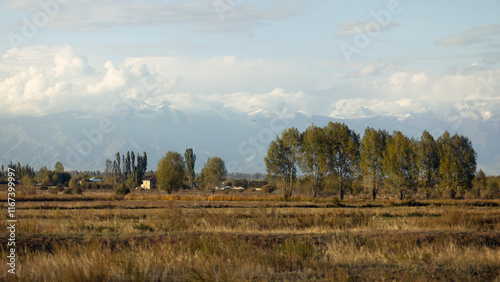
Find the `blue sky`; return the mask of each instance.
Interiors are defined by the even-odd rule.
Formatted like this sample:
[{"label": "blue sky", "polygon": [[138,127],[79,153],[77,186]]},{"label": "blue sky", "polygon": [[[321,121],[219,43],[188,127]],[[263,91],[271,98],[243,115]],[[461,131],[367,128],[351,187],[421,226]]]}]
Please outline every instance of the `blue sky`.
[{"label": "blue sky", "polygon": [[[488,118],[500,111],[499,91],[477,90],[486,82],[492,90],[500,82],[500,35],[500,1],[332,1],[294,0],[272,1],[219,0],[203,1],[43,0],[39,1],[17,0],[0,3],[0,34],[5,40],[0,40],[0,102],[4,110],[1,116],[40,115],[75,110],[92,113],[108,112],[106,105],[118,98],[137,98],[138,94],[130,91],[140,80],[153,75],[160,77],[161,84],[140,97],[147,106],[164,105],[181,110],[198,112],[215,107],[222,107],[245,113],[257,107],[272,111],[285,99],[292,110],[335,117],[353,116],[361,106],[383,115],[401,115],[430,112],[441,113],[471,106],[478,118]],[[342,52],[342,46],[353,46],[357,51],[348,57]],[[27,23],[35,25],[38,20],[37,31],[25,33]],[[87,102],[98,96],[101,106]],[[383,13],[382,21],[376,17]]]}]

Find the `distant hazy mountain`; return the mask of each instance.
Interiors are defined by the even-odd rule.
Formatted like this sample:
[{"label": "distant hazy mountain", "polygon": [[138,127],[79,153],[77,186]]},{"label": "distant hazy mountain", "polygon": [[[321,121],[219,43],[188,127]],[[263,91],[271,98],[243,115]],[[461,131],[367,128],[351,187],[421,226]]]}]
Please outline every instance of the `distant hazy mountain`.
[{"label": "distant hazy mountain", "polygon": [[477,152],[479,167],[489,174],[500,174],[500,118],[498,114],[485,116],[466,109],[457,113],[445,115],[431,114],[409,114],[401,116],[380,116],[365,108],[353,109],[343,113],[341,105],[332,112],[332,117],[311,115],[300,113],[287,113],[285,108],[279,113],[272,113],[259,108],[247,113],[236,113],[222,109],[196,114],[179,111],[168,107],[143,108],[137,111],[117,113],[107,116],[84,116],[80,113],[66,113],[35,117],[1,119],[0,134],[1,163],[5,165],[12,161],[31,165],[37,168],[45,165],[52,168],[56,161],[62,161],[66,169],[74,169],[103,170],[106,158],[113,159],[117,151],[124,152],[131,150],[138,152],[146,151],[148,155],[148,170],[155,170],[158,161],[169,149],[184,153],[185,148],[192,147],[197,155],[196,171],[200,170],[207,157],[215,155],[222,157],[225,161],[229,171],[248,172],[266,172],[263,160],[270,141],[285,128],[294,126],[301,130],[312,124],[323,126],[330,121],[344,122],[362,136],[366,126],[385,129],[390,132],[399,130],[410,136],[419,137],[423,130],[427,130],[437,138],[446,130],[469,136]]}]

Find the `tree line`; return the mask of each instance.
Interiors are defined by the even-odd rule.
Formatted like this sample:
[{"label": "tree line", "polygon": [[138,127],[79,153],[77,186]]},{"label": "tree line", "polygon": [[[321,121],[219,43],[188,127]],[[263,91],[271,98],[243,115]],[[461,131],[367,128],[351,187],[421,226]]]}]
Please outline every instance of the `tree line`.
[{"label": "tree line", "polygon": [[195,170],[196,155],[194,153],[192,148],[187,148],[183,157],[180,153],[172,151],[168,151],[163,158],[159,160],[156,176],[159,188],[168,192],[169,193],[176,191],[186,183],[188,183],[189,188],[194,188],[196,184],[200,188],[215,191],[215,187],[216,187],[226,180],[227,172],[224,160],[217,156],[209,157],[201,170],[200,174],[196,177]]},{"label": "tree line", "polygon": [[[20,162],[16,163],[9,162],[8,167],[14,170],[16,174],[15,178],[19,183],[30,186],[36,184],[34,183],[39,183],[43,186],[55,185],[62,184],[60,185],[67,184],[71,178],[71,174],[64,171],[63,163],[59,162],[55,162],[54,170],[50,170],[45,166],[42,167],[37,171],[32,167],[28,164],[23,166]],[[2,165],[0,169],[0,184],[4,184],[7,183],[5,178],[6,174],[6,168]]]},{"label": "tree line", "polygon": [[144,176],[147,170],[148,161],[146,151],[141,156],[138,152],[137,154],[132,151],[127,151],[126,154],[121,155],[117,152],[113,161],[107,159],[105,163],[104,178],[106,182],[115,186],[122,184],[124,184],[130,188],[136,187],[142,183],[143,176]]},{"label": "tree line", "polygon": [[[370,190],[373,201],[383,188],[396,194],[402,199],[407,195],[412,195],[420,191],[428,198],[437,192],[447,195],[452,198],[471,190],[476,173],[476,153],[469,138],[456,134],[452,136],[447,131],[436,140],[429,132],[424,131],[419,139],[408,137],[398,130],[389,135],[388,131],[367,127],[362,138],[344,123],[330,122],[322,128],[311,124],[303,133],[294,127],[286,129],[270,143],[267,154],[264,159],[269,179],[280,185],[285,199],[290,197],[300,170],[309,183],[311,195],[314,199],[326,187],[334,188],[338,191],[341,201],[356,181]],[[484,173],[481,171],[477,174],[484,177]]]}]

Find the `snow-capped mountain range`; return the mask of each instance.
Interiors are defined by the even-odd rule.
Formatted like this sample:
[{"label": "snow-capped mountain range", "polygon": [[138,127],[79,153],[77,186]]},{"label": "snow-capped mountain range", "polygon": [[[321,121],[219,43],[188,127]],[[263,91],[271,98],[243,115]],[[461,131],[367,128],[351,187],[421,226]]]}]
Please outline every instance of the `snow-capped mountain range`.
[{"label": "snow-capped mountain range", "polygon": [[148,155],[148,170],[155,170],[158,160],[169,150],[177,151],[183,154],[186,148],[192,147],[197,157],[196,168],[198,172],[208,157],[215,155],[225,159],[228,172],[265,172],[264,158],[269,144],[284,128],[294,126],[301,130],[312,124],[323,127],[330,121],[344,122],[361,136],[367,126],[389,130],[399,130],[409,136],[419,138],[423,130],[427,130],[437,138],[446,130],[453,134],[457,132],[470,138],[478,155],[478,168],[482,168],[487,174],[500,174],[500,114],[479,113],[467,108],[443,114],[427,113],[396,115],[381,115],[362,107],[343,111],[341,104],[333,109],[330,116],[311,115],[299,112],[287,112],[285,105],[278,111],[273,112],[258,108],[245,113],[239,113],[222,108],[200,113],[189,113],[174,109],[167,105],[151,107],[145,104],[132,111],[127,110],[115,112],[109,115],[91,116],[76,112],[53,114],[40,117],[2,118],[0,129],[1,164],[7,165],[11,161],[29,164],[37,169],[42,166],[52,168],[57,161],[61,161],[67,169],[103,170],[106,159],[113,159],[116,152],[125,152],[131,150],[138,152],[146,151]]}]

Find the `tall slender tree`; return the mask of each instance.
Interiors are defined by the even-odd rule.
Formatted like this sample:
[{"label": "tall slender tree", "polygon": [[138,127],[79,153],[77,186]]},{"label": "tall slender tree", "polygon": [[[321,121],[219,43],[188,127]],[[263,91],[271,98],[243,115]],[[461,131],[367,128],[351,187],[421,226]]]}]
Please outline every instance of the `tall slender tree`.
[{"label": "tall slender tree", "polygon": [[308,127],[302,135],[302,142],[300,150],[300,158],[299,165],[302,171],[311,181],[311,192],[313,198],[315,198],[320,190],[321,186],[321,181],[326,171],[326,143],[325,132],[320,128],[314,125]]},{"label": "tall slender tree", "polygon": [[416,185],[417,173],[415,146],[415,142],[401,133],[400,131],[395,131],[392,136],[388,136],[384,159],[384,167],[387,177],[387,182],[393,191],[399,194],[400,200],[403,200],[404,194],[407,193],[413,193],[417,187]]},{"label": "tall slender tree", "polygon": [[288,198],[292,195],[295,176],[296,167],[299,160],[300,153],[301,139],[301,135],[297,128],[292,127],[282,131],[282,143],[285,148],[287,152],[287,157],[290,163],[289,174],[289,188],[288,195],[284,198]]},{"label": "tall slender tree", "polygon": [[418,178],[419,184],[427,198],[431,198],[430,197],[433,192],[433,190],[437,185],[438,181],[439,167],[439,156],[436,142],[434,138],[428,131],[424,131],[417,145],[417,156]]},{"label": "tall slender tree", "polygon": [[194,187],[195,173],[195,168],[196,156],[192,148],[188,148],[185,152],[184,156],[186,163],[186,176],[188,180],[189,185],[192,189]]},{"label": "tall slender tree", "polygon": [[487,187],[487,179],[485,173],[484,173],[481,168],[478,173],[476,175],[473,182],[476,194],[477,199],[481,198],[481,191],[485,191]]},{"label": "tall slender tree", "polygon": [[125,174],[125,178],[127,179],[131,177],[131,158],[130,151],[127,151],[125,162],[125,170],[126,168]]},{"label": "tall slender tree", "polygon": [[107,159],[105,163],[104,179],[106,183],[112,184],[112,183],[113,165],[111,161],[112,160]]},{"label": "tall slender tree", "polygon": [[362,139],[360,150],[360,166],[365,184],[371,188],[372,195],[372,199],[375,200],[377,195],[384,184],[385,177],[384,168],[384,153],[386,145],[386,141],[388,134],[385,130],[376,130],[372,128],[367,128]]},{"label": "tall slender tree", "polygon": [[135,185],[137,182],[137,168],[135,162],[135,154],[132,150],[131,152],[131,176]]},{"label": "tall slender tree", "polygon": [[117,183],[115,183],[115,185],[119,183],[121,183],[121,159],[120,154],[118,151],[116,154],[116,163],[114,163],[115,167],[115,171],[116,175],[115,176]]},{"label": "tall slender tree", "polygon": [[281,183],[283,187],[283,198],[288,199],[291,195],[291,186],[296,173],[296,169],[290,157],[290,150],[283,144],[283,140],[277,136],[276,140],[271,141],[266,157],[263,159],[266,165],[268,178]]},{"label": "tall slender tree", "polygon": [[329,124],[325,127],[325,131],[327,146],[326,154],[327,156],[327,168],[332,178],[334,178],[339,190],[340,199],[343,200],[345,192],[349,190],[355,178],[355,174],[359,159],[359,148],[360,144],[359,137],[353,130],[349,129],[347,125],[338,123],[329,122]]},{"label": "tall slender tree", "polygon": [[460,136],[456,133],[453,137],[446,131],[442,136],[438,138],[437,143],[438,151],[440,159],[439,174],[440,185],[444,192],[448,192],[451,198],[455,198],[458,192],[472,188],[472,181],[475,175],[476,167],[476,154],[469,139],[466,137]]},{"label": "tall slender tree", "polygon": [[126,154],[122,155],[122,169],[121,182],[124,182],[127,178],[127,170],[126,155],[124,155]]}]

